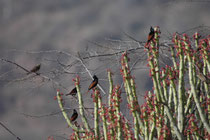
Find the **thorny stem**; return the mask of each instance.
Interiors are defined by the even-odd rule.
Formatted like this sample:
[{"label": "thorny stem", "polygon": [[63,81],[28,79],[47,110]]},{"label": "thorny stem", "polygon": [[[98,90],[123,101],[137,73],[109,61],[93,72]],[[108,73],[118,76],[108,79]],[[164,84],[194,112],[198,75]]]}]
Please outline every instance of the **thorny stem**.
[{"label": "thorny stem", "polygon": [[78,98],[79,104],[79,108],[82,120],[84,124],[84,125],[88,132],[92,131],[91,130],[88,122],[85,116],[84,111],[84,107],[82,97],[80,90],[79,81],[79,77],[76,77],[75,82],[76,87],[77,91]]},{"label": "thorny stem", "polygon": [[65,111],[64,107],[63,106],[62,97],[59,91],[57,91],[57,98],[59,106],[66,121],[68,125],[69,126],[75,131],[84,133],[86,131],[81,130],[77,127],[74,125],[73,125],[68,116],[66,112]]}]

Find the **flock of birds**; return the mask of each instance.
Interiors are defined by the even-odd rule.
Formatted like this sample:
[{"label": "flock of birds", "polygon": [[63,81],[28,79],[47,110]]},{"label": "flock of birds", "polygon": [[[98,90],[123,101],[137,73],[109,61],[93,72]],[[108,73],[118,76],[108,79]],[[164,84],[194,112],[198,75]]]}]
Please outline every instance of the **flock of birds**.
[{"label": "flock of birds", "polygon": [[[146,46],[153,40],[155,32],[152,26],[150,29],[150,31],[148,35],[147,41],[145,45]],[[88,91],[96,87],[98,83],[98,78],[95,74],[93,77],[93,80],[89,86]],[[41,64],[34,66],[27,74],[35,73],[39,71],[41,67]],[[78,114],[76,110],[74,108],[73,113],[70,119],[71,121],[72,122],[76,120],[78,116]],[[210,82],[210,80],[203,75],[202,73],[198,73],[197,77],[198,76],[199,79],[200,77],[201,81],[208,81],[209,84]],[[77,91],[76,87],[74,88],[67,94],[66,95],[66,96],[70,95],[75,97],[77,93]],[[206,80],[207,79],[209,80]]]},{"label": "flock of birds", "polygon": [[[93,77],[93,80],[89,86],[88,91],[96,87],[98,83],[98,78],[95,74]],[[150,30],[150,34],[149,32],[148,38],[146,44],[147,46],[152,39],[153,41],[154,36],[154,32],[155,33],[153,28],[151,26]],[[35,73],[39,71],[41,67],[41,64],[37,64],[39,65],[34,66],[27,74]],[[76,120],[78,116],[78,114],[76,110],[74,108],[73,113],[70,119],[71,121],[72,122]],[[74,88],[67,94],[65,95],[68,96],[68,95],[75,96],[77,94],[77,90],[76,87]]]}]

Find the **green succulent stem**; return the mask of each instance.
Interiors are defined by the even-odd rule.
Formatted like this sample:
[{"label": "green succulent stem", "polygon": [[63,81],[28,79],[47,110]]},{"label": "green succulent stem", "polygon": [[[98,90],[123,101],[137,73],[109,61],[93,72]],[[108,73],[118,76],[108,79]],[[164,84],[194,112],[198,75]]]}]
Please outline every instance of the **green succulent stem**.
[{"label": "green succulent stem", "polygon": [[101,111],[100,114],[102,119],[103,125],[104,139],[107,140],[108,140],[108,136],[107,133],[108,135],[107,130],[107,123],[105,110],[103,104],[102,106],[102,102],[101,98],[100,93],[96,87],[95,91],[96,89],[96,92],[99,92],[96,94],[99,94],[98,99],[98,104]]},{"label": "green succulent stem", "polygon": [[80,90],[79,82],[79,78],[77,76],[75,80],[76,80],[75,84],[76,82],[75,86],[76,85],[77,92],[79,104],[79,109],[82,121],[84,124],[84,125],[88,132],[91,132],[91,130],[88,122],[86,116],[85,118],[84,107],[82,97]]},{"label": "green succulent stem", "polygon": [[137,110],[135,110],[133,102],[134,100],[131,86],[130,79],[131,78],[129,74],[129,69],[128,60],[126,52],[125,52],[122,57],[123,57],[121,61],[122,65],[123,75],[124,82],[124,86],[126,90],[125,89],[128,98],[128,102],[131,108],[130,107],[134,120],[134,136],[136,140],[139,140],[139,130],[140,132],[139,126],[139,122],[137,118],[138,118],[139,114],[139,113],[135,111]]},{"label": "green succulent stem", "polygon": [[98,95],[96,91],[94,93],[94,100],[93,98],[94,102],[94,126],[95,130],[94,128],[95,135],[95,138],[99,140],[100,138],[99,122],[99,113],[98,115],[99,110],[97,109],[99,109],[98,100]]},{"label": "green succulent stem", "polygon": [[116,100],[116,105],[115,106],[117,118],[117,139],[122,139],[122,129],[121,120],[121,116],[120,113],[121,115],[120,108],[120,103],[119,99],[120,93],[119,88],[121,87],[116,87],[115,95],[114,99]]},{"label": "green succulent stem", "polygon": [[62,101],[62,99],[61,95],[59,91],[57,91],[57,99],[60,109],[61,110],[64,117],[69,127],[70,126],[74,131],[84,133],[86,132],[84,130],[80,130],[79,128],[74,125],[73,125],[68,116],[66,112],[65,111]]},{"label": "green succulent stem", "polygon": [[184,62],[184,55],[183,48],[179,39],[178,43],[179,49],[178,47],[179,55],[179,74],[178,89],[178,117],[177,115],[178,121],[178,127],[181,133],[182,131],[183,133],[184,127],[184,109],[183,96],[185,92],[184,85],[184,69],[185,69],[184,65],[185,67]]},{"label": "green succulent stem", "polygon": [[[112,101],[113,97],[112,95],[113,91],[113,83],[112,74],[110,70],[108,70],[108,74],[109,86],[109,98],[108,103],[109,109],[109,113],[108,113],[111,120],[111,123],[114,124],[113,113],[112,111],[113,107]],[[114,140],[114,128],[111,128],[110,130],[111,140]]]},{"label": "green succulent stem", "polygon": [[[192,59],[190,55],[189,50],[186,52],[188,52],[187,55],[188,60],[189,76],[189,80],[191,88],[191,92],[193,93],[193,97],[197,108],[199,113],[199,115],[203,124],[204,124],[204,126],[206,129],[209,134],[210,132],[210,127],[207,120],[206,121],[205,114],[202,109],[200,103],[199,98],[196,92],[195,86],[193,80],[194,82],[193,78],[192,67]],[[184,42],[186,46],[188,45],[186,44],[188,43]]]}]

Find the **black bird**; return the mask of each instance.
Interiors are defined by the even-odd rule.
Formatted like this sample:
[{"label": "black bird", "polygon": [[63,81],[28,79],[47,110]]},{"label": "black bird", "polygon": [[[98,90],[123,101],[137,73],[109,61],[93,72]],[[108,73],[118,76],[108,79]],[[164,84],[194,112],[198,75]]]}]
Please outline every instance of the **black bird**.
[{"label": "black bird", "polygon": [[146,45],[148,45],[148,44],[152,39],[153,41],[154,36],[154,32],[155,33],[153,28],[152,27],[151,25],[149,36],[148,34],[148,39]]},{"label": "black bird", "polygon": [[41,64],[35,66],[26,74],[35,73],[40,70]]},{"label": "black bird", "polygon": [[75,121],[77,119],[78,115],[77,111],[76,111],[74,108],[73,113],[70,119],[71,122]]},{"label": "black bird", "polygon": [[71,92],[70,92],[67,94],[65,95],[68,96],[68,95],[75,96],[77,92],[77,91],[76,87],[72,89]]},{"label": "black bird", "polygon": [[94,75],[93,78],[94,79],[90,85],[88,89],[88,91],[92,89],[97,86],[98,82],[98,79],[96,75]]}]

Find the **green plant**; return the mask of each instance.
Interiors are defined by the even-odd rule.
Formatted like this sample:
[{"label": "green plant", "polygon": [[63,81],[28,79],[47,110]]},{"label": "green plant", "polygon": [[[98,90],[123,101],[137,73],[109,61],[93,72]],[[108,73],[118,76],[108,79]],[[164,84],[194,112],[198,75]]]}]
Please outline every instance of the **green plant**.
[{"label": "green plant", "polygon": [[[121,94],[120,86],[113,83],[111,70],[108,70],[109,87],[109,99],[107,105],[102,104],[99,88],[95,88],[93,93],[94,111],[94,128],[91,128],[84,113],[84,108],[80,88],[79,77],[76,77],[75,84],[78,92],[79,108],[84,128],[80,128],[71,123],[68,118],[63,107],[61,93],[57,91],[57,97],[60,108],[68,124],[74,131],[70,139],[109,139],[113,140],[118,139],[133,139],[140,140],[138,139],[152,140],[153,138],[164,139],[206,139],[210,138],[210,106],[209,79],[210,63],[209,59],[210,45],[210,36],[205,39],[200,39],[198,33],[195,33],[194,37],[195,43],[193,44],[185,33],[182,37],[176,34],[175,33],[172,41],[173,45],[169,47],[172,60],[172,65],[166,65],[160,69],[159,60],[159,27],[156,27],[154,40],[144,47],[148,57],[148,65],[150,69],[150,73],[153,83],[153,90],[146,92],[144,103],[140,106],[137,97],[135,80],[130,71],[128,53],[124,52],[121,58],[121,69],[120,71],[123,78],[125,94],[127,95]],[[121,96],[127,96],[127,101],[133,121],[129,122],[120,110]],[[103,132],[100,132],[100,126],[103,125]],[[99,116],[103,120],[100,122]]]}]

